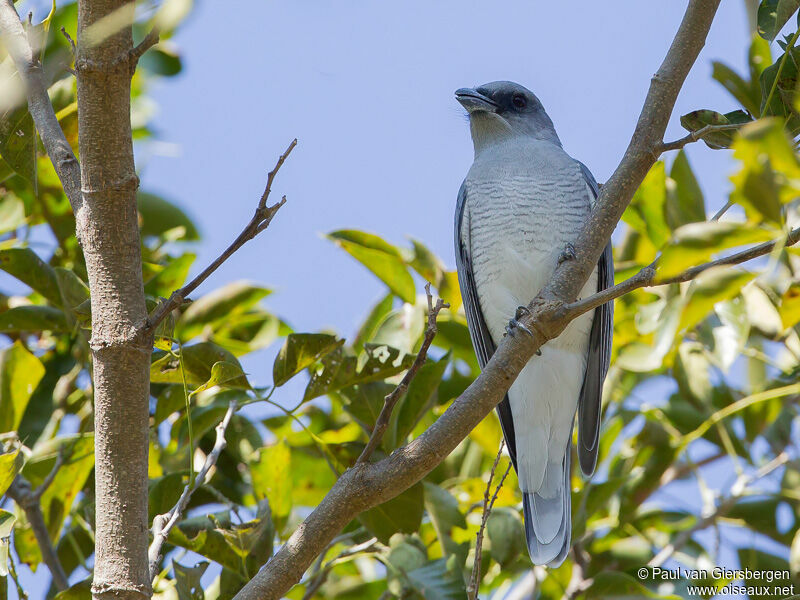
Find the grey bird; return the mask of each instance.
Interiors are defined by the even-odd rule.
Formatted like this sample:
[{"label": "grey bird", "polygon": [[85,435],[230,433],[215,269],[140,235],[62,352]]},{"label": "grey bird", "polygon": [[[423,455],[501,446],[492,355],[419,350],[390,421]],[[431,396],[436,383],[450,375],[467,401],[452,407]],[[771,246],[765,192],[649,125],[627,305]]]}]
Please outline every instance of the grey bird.
[{"label": "grey bird", "polygon": [[[598,185],[587,167],[564,152],[551,120],[536,96],[520,84],[501,81],[455,91],[456,97],[468,112],[475,159],[459,191],[455,219],[455,239],[457,272],[472,341],[481,367],[486,365],[503,336],[531,334],[518,320],[530,302],[548,281],[560,261],[574,258],[573,242],[598,196]],[[562,563],[571,545],[571,443],[576,410],[578,414],[578,457],[583,474],[592,475],[597,459],[602,387],[609,366],[613,326],[613,305],[609,303],[573,320],[558,338],[548,341],[523,369],[496,410],[523,495],[524,520],[528,548],[533,563],[556,567]],[[613,285],[613,261],[609,243],[581,293],[581,298]]]}]

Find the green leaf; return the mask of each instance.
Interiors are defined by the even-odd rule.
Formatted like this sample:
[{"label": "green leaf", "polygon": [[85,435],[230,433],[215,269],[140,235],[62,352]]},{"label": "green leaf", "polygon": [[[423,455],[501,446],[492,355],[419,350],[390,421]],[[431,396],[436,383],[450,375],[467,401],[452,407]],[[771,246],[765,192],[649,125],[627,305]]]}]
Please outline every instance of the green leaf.
[{"label": "green leaf", "polygon": [[149,193],[137,192],[137,199],[138,210],[141,217],[141,232],[143,236],[151,236],[160,237],[179,228],[174,238],[186,241],[199,240],[199,234],[194,224],[184,211],[165,199]]},{"label": "green leaf", "polygon": [[51,539],[57,540],[66,517],[69,513],[76,497],[83,488],[94,466],[94,436],[90,433],[59,437],[37,448],[25,466],[23,473],[36,488],[53,468],[58,452],[64,454],[64,462],[56,474],[52,483],[43,494],[41,500],[42,509]]},{"label": "green leaf", "polygon": [[286,523],[292,507],[291,462],[291,450],[286,440],[283,439],[275,444],[261,448],[256,459],[249,464],[254,495],[259,499],[266,499],[269,503],[275,525],[280,532]]},{"label": "green leaf", "polygon": [[425,507],[438,530],[449,533],[452,528],[458,527],[466,530],[467,526],[465,517],[460,511],[458,502],[454,496],[448,491],[441,487],[428,481],[424,481],[424,501]]},{"label": "green leaf", "polygon": [[234,363],[226,361],[218,361],[212,365],[209,379],[191,393],[194,394],[218,386],[226,388],[252,389],[239,363]]},{"label": "green leaf", "polygon": [[[15,172],[32,182],[36,179],[36,133],[32,117],[27,108],[27,104],[23,103],[20,107],[6,109],[0,116],[0,155]],[[19,77],[15,74],[12,81],[3,82],[4,87],[11,86],[22,86]]]},{"label": "green leaf", "polygon": [[449,569],[445,559],[440,559],[424,566],[405,573],[405,580],[410,587],[426,600],[461,600],[467,598],[464,582],[461,574]]},{"label": "green leaf", "polygon": [[507,567],[526,547],[524,526],[517,511],[504,507],[493,508],[487,522],[486,529],[487,536],[491,543],[491,556],[502,566]]},{"label": "green leaf", "polygon": [[242,566],[242,559],[229,545],[221,532],[221,527],[229,527],[231,523],[229,513],[226,511],[212,515],[193,517],[183,520],[171,530],[167,542],[176,545],[201,555],[222,565],[238,573]]},{"label": "green leaf", "polygon": [[338,348],[322,358],[320,367],[315,371],[311,373],[311,377],[303,397],[304,402],[323,395],[357,384],[380,380],[390,377],[409,368],[414,360],[413,355],[401,354],[399,350],[383,345],[366,344],[363,352],[358,357],[347,354],[343,348]]},{"label": "green leaf", "polygon": [[420,367],[410,384],[407,392],[395,408],[392,417],[396,422],[395,444],[401,444],[426,412],[432,407],[436,399],[436,393],[449,363],[449,353],[436,362],[429,361]]},{"label": "green leaf", "polygon": [[585,598],[589,599],[622,598],[640,598],[670,600],[680,600],[679,596],[668,594],[659,594],[651,591],[631,576],[621,572],[609,571],[600,571],[593,579],[592,584],[586,592]]},{"label": "green leaf", "polygon": [[0,352],[0,432],[17,431],[31,396],[45,373],[45,369],[40,360],[26,349],[18,339],[13,345]]},{"label": "green leaf", "polygon": [[416,295],[415,285],[399,250],[375,235],[355,230],[340,230],[327,234],[328,238],[351,255],[387,285],[392,292],[406,302],[414,304]]},{"label": "green leaf", "polygon": [[665,279],[676,275],[693,266],[708,262],[713,255],[727,249],[738,246],[771,240],[775,234],[767,229],[729,221],[721,222],[708,222],[692,223],[679,227],[674,233],[674,237],[664,249],[658,264],[657,274],[659,279]]},{"label": "green leaf", "polygon": [[51,302],[58,306],[62,303],[57,278],[53,269],[43,261],[30,248],[11,248],[0,251],[0,268],[30,287]]},{"label": "green leaf", "polygon": [[337,340],[336,336],[327,334],[311,334],[307,333],[293,334],[288,335],[273,364],[273,381],[275,386],[281,386],[294,376],[343,344],[345,340]]},{"label": "green leaf", "polygon": [[425,322],[425,316],[422,306],[404,303],[400,309],[390,312],[378,326],[370,341],[374,344],[386,345],[401,350],[406,353],[413,353],[419,342],[424,330]]},{"label": "green leaf", "polygon": [[183,313],[176,326],[176,335],[183,340],[189,340],[202,333],[206,326],[214,326],[244,312],[271,293],[270,290],[245,281],[238,281],[226,285],[208,294],[193,302]]},{"label": "green leaf", "polygon": [[25,210],[25,206],[22,200],[13,193],[6,190],[0,199],[0,235],[15,230],[26,222]]},{"label": "green leaf", "polygon": [[667,223],[667,216],[665,212],[667,196],[666,179],[664,163],[658,160],[652,167],[635,193],[633,198],[623,216],[623,220],[642,234],[646,235],[656,249],[661,248],[668,240],[670,236],[670,229]]},{"label": "green leaf", "polygon": [[384,543],[388,543],[392,535],[399,532],[406,533],[413,533],[419,529],[424,510],[423,499],[423,483],[418,482],[394,498],[359,515],[358,519],[372,534]]},{"label": "green leaf", "polygon": [[80,305],[89,300],[90,296],[88,285],[81,280],[73,271],[60,267],[55,267],[54,270],[61,297],[61,304],[67,309],[74,312]]},{"label": "green leaf", "polygon": [[722,266],[710,269],[700,274],[691,284],[687,293],[687,300],[681,318],[680,329],[691,329],[711,312],[717,303],[730,299],[739,294],[742,288],[755,277],[754,273],[744,271],[734,268]]},{"label": "green leaf", "polygon": [[24,462],[24,457],[20,452],[18,447],[14,449],[6,452],[0,453],[0,496],[3,496],[21,469]]},{"label": "green leaf", "polygon": [[151,49],[141,57],[138,64],[145,69],[154,75],[173,76],[181,72],[182,68],[182,64],[180,56],[171,50],[169,47],[162,43]]},{"label": "green leaf", "polygon": [[[223,348],[211,342],[203,342],[182,347],[184,368],[187,385],[202,385],[212,378],[212,367],[218,362],[227,362],[241,367],[235,356]],[[180,367],[180,361],[178,357],[163,351],[155,351],[153,355],[150,372],[151,381],[157,383],[183,383]]]},{"label": "green leaf", "polygon": [[56,332],[67,332],[71,330],[64,314],[61,310],[47,306],[22,305],[0,313],[0,333],[47,331]]},{"label": "green leaf", "polygon": [[148,522],[151,522],[156,515],[165,514],[174,506],[182,494],[184,486],[184,478],[185,472],[182,471],[178,472],[172,472],[157,478],[150,479],[148,485]]},{"label": "green leaf", "polygon": [[763,38],[772,42],[800,5],[800,0],[762,0],[757,12],[757,32]]},{"label": "green leaf", "polygon": [[184,566],[173,560],[173,569],[176,583],[175,587],[179,600],[203,600],[205,596],[201,583],[201,579],[210,563],[203,561],[196,563],[194,567],[190,567]]},{"label": "green leaf", "polygon": [[379,302],[375,304],[360,327],[355,339],[352,344],[353,350],[357,352],[363,349],[364,343],[372,341],[373,336],[379,325],[392,310],[394,295],[390,293],[382,298]]},{"label": "green leaf", "polygon": [[190,253],[186,253],[172,260],[162,269],[145,283],[145,293],[157,297],[167,297],[175,290],[181,287],[187,279],[190,268],[196,258],[196,254]]},{"label": "green leaf", "polygon": [[91,588],[92,578],[91,576],[85,579],[56,594],[54,600],[92,600]]},{"label": "green leaf", "polygon": [[0,577],[6,577],[8,574],[8,558],[10,542],[10,538],[16,518],[14,514],[8,511],[0,509]]},{"label": "green leaf", "polygon": [[674,189],[670,189],[666,202],[666,213],[670,228],[673,230],[682,225],[693,222],[706,221],[706,211],[703,194],[692,170],[685,152],[681,150],[676,157],[672,165],[670,176],[675,183]]},{"label": "green leaf", "polygon": [[758,115],[760,111],[761,93],[758,84],[758,74],[755,80],[758,89],[754,91],[751,82],[745,81],[741,76],[728,66],[718,61],[712,61],[713,66],[712,77],[717,81],[751,114]]},{"label": "green leaf", "polygon": [[[708,109],[694,110],[680,117],[681,125],[690,132],[695,132],[709,125],[715,126],[730,125],[742,125],[752,121],[752,118],[741,110],[734,111],[724,114]],[[709,148],[716,149],[722,149],[729,148],[735,139],[736,129],[707,132],[702,139]]]}]

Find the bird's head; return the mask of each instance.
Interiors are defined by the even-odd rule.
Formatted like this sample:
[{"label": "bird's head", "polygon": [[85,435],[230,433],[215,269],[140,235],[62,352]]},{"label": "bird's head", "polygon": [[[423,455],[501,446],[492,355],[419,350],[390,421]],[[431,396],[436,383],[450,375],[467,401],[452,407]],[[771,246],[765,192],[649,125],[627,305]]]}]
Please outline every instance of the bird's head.
[{"label": "bird's head", "polygon": [[507,81],[496,81],[473,88],[461,88],[455,91],[456,100],[468,111],[471,132],[476,154],[488,146],[515,136],[525,136],[552,142],[560,146],[560,142],[550,119],[538,98],[528,89],[516,83]]}]

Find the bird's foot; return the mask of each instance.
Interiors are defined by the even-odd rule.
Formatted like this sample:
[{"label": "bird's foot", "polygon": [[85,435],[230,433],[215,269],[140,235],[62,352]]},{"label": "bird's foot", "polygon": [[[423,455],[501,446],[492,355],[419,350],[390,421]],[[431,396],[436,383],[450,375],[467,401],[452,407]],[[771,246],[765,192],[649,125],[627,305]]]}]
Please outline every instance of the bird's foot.
[{"label": "bird's foot", "polygon": [[523,316],[530,315],[530,311],[524,306],[519,306],[516,311],[514,318],[511,319],[505,329],[507,335],[511,335],[513,337],[517,329],[521,330],[531,337],[534,337],[530,329],[519,321]]},{"label": "bird's foot", "polygon": [[576,253],[573,244],[569,241],[559,256],[558,261],[559,265],[564,262],[570,260],[574,260],[576,257]]}]

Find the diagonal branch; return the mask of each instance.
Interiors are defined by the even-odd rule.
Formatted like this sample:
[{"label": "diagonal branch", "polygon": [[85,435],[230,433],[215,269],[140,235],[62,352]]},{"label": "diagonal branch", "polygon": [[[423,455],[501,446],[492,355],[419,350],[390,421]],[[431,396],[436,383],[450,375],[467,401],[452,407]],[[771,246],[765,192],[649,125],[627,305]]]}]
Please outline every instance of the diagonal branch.
[{"label": "diagonal branch", "polygon": [[167,513],[154,517],[152,530],[153,540],[148,550],[149,573],[151,581],[155,580],[162,554],[162,548],[172,528],[178,523],[194,492],[204,483],[209,472],[216,463],[220,455],[226,446],[225,433],[233,415],[238,410],[238,402],[232,399],[222,420],[216,427],[216,436],[214,446],[206,458],[203,466],[193,481],[189,481],[185,487],[178,501]]},{"label": "diagonal branch", "polygon": [[82,201],[80,166],[61,128],[48,95],[42,66],[32,49],[12,0],[0,0],[0,36],[16,67],[25,88],[29,110],[45,149],[53,165],[74,212],[77,213]]},{"label": "diagonal branch", "polygon": [[592,213],[573,243],[577,259],[561,263],[544,289],[528,306],[530,313],[521,320],[534,334],[530,336],[507,336],[502,340],[481,374],[422,435],[377,463],[360,463],[343,474],[322,501],[271,559],[236,596],[237,600],[260,600],[281,598],[301,577],[320,551],[359,513],[394,497],[421,479],[441,462],[500,401],[521,370],[545,342],[561,333],[570,320],[563,312],[564,305],[574,302],[597,263],[613,231],[636,190],[655,161],[678,94],[705,41],[720,0],[690,0],[680,27],[660,68],[654,76],[633,136],[620,165],[603,187]]},{"label": "diagonal branch", "polygon": [[373,431],[367,444],[358,459],[356,463],[366,463],[373,452],[380,444],[388,426],[392,411],[399,400],[407,391],[410,384],[416,375],[421,366],[426,362],[428,349],[437,333],[437,317],[442,308],[448,308],[450,304],[446,304],[439,298],[434,306],[429,283],[425,286],[428,305],[428,321],[423,343],[413,363],[406,373],[397,387],[385,397],[384,404],[375,424]]},{"label": "diagonal branch", "polygon": [[46,526],[40,502],[42,496],[52,483],[57,473],[64,463],[64,452],[60,451],[57,456],[53,467],[40,486],[34,490],[28,480],[21,475],[17,475],[7,491],[8,496],[14,500],[24,513],[32,529],[44,561],[51,573],[53,581],[58,590],[63,591],[69,587],[68,577],[59,559]]},{"label": "diagonal branch", "polygon": [[267,202],[275,176],[297,143],[295,138],[283,154],[281,154],[273,170],[269,172],[265,189],[259,201],[254,215],[236,239],[230,244],[226,250],[188,284],[172,293],[169,299],[162,301],[149,316],[144,326],[145,331],[152,332],[172,311],[180,306],[188,296],[241,247],[268,227],[276,213],[286,201],[285,195],[278,203],[267,207]]}]

